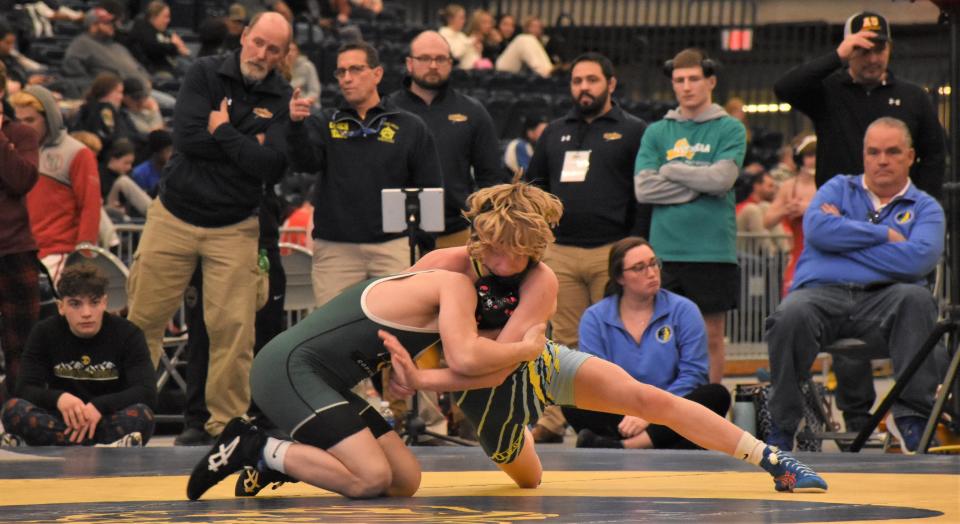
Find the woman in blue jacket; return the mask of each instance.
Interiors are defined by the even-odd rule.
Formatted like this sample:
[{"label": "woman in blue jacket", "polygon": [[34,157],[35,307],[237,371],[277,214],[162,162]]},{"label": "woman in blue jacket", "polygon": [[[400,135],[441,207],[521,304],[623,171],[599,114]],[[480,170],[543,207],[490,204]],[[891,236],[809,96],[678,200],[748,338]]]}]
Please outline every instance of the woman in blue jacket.
[{"label": "woman in blue jacket", "polygon": [[[701,404],[722,416],[726,414],[730,404],[730,393],[721,385],[708,383],[708,357],[704,321],[696,305],[686,298],[661,288],[661,262],[645,239],[638,237],[627,237],[612,245],[609,259],[607,297],[585,310],[579,327],[580,351],[594,355],[616,364],[637,380]],[[563,411],[568,421],[578,432],[577,447],[672,448],[696,449],[695,445],[664,426],[649,423],[638,417],[616,415],[565,407]]]}]

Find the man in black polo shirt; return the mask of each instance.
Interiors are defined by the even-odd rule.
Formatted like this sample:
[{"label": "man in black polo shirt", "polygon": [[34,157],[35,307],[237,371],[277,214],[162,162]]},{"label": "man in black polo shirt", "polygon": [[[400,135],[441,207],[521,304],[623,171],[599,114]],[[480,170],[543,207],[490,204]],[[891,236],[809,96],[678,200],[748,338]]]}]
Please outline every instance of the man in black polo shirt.
[{"label": "man in black polo shirt", "polygon": [[[617,85],[610,59],[596,53],[586,53],[575,59],[571,72],[571,93],[575,106],[567,115],[550,123],[538,141],[525,178],[561,198],[565,211],[556,232],[556,243],[548,249],[543,261],[556,273],[559,283],[557,312],[552,319],[554,340],[570,347],[577,347],[579,321],[584,309],[603,298],[607,278],[607,264],[611,244],[633,233],[645,235],[649,218],[649,208],[641,209],[634,196],[633,187],[634,162],[646,124],[623,110],[610,99]],[[557,409],[553,415],[548,409],[548,416],[540,419],[533,435],[539,441],[557,440],[563,430],[562,417]]]},{"label": "man in black polo shirt", "polygon": [[219,435],[227,421],[246,412],[250,402],[249,374],[252,363],[258,275],[258,209],[264,188],[277,183],[287,167],[284,134],[291,88],[275,69],[285,55],[292,33],[289,23],[277,13],[264,12],[254,18],[242,34],[240,51],[199,59],[186,74],[174,111],[174,154],[166,166],[158,197],[150,206],[145,227],[131,270],[129,319],[145,332],[155,366],[159,362],[165,325],[182,302],[183,293],[198,262],[203,272],[203,304],[210,341],[206,401],[210,416],[204,427],[211,436]]},{"label": "man in black polo shirt", "polygon": [[408,112],[384,107],[377,91],[383,72],[376,49],[364,42],[345,44],[339,49],[335,74],[346,103],[339,108],[325,110],[318,116],[309,115],[313,99],[300,97],[297,90],[290,102],[289,144],[293,165],[298,171],[320,171],[313,199],[314,214],[312,282],[317,306],[321,306],[351,285],[364,279],[402,272],[409,266],[409,254],[406,239],[397,234],[384,233],[382,227],[381,190],[387,188],[420,187],[442,187],[442,178],[438,154],[429,130],[420,118]]},{"label": "man in black polo shirt", "polygon": [[870,123],[882,116],[894,117],[906,123],[914,140],[917,159],[910,172],[910,178],[920,189],[939,199],[941,194],[945,165],[945,149],[944,134],[929,96],[920,86],[895,78],[888,68],[892,45],[889,23],[882,15],[863,11],[850,17],[844,25],[844,39],[835,51],[792,69],[777,81],[774,88],[777,95],[813,120],[817,137],[816,183],[818,187],[834,176],[840,174],[857,174],[863,172],[863,138]]},{"label": "man in black polo shirt", "polygon": [[453,64],[449,44],[440,34],[434,31],[425,31],[412,40],[406,65],[409,76],[404,82],[405,87],[388,96],[385,102],[417,115],[426,123],[436,142],[442,168],[445,196],[445,231],[437,240],[437,248],[463,246],[468,239],[468,224],[461,213],[465,208],[466,197],[477,189],[509,181],[508,173],[502,168],[496,134],[492,119],[484,107],[476,100],[449,87],[448,83]]}]

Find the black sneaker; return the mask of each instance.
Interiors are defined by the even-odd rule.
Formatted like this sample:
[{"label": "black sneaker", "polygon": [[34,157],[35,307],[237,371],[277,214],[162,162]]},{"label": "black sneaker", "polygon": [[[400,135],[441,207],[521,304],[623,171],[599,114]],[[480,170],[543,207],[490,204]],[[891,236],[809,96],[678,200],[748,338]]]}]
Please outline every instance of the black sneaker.
[{"label": "black sneaker", "polygon": [[202,428],[192,427],[187,427],[175,438],[174,443],[175,446],[209,446],[214,442],[214,438]]},{"label": "black sneaker", "polygon": [[245,468],[238,477],[235,487],[235,496],[240,497],[252,497],[256,495],[268,485],[274,490],[278,488],[285,483],[297,483],[298,481],[287,475],[271,469],[267,469],[261,470],[256,467],[251,468]]},{"label": "black sneaker", "polygon": [[187,489],[187,495],[190,500],[197,500],[209,489],[231,474],[240,470],[245,467],[251,467],[256,465],[260,458],[261,451],[266,441],[266,435],[244,419],[238,417],[231,420],[226,426],[211,449],[194,468],[189,479]]},{"label": "black sneaker", "polygon": [[597,434],[591,430],[586,428],[578,431],[576,446],[578,448],[624,448],[621,440]]}]

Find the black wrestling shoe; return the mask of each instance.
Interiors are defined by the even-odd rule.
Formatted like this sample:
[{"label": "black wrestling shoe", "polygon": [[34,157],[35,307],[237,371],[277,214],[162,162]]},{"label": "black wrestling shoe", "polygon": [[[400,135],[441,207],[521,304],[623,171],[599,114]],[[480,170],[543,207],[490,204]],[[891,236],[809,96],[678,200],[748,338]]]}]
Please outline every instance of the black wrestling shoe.
[{"label": "black wrestling shoe", "polygon": [[297,483],[298,481],[283,473],[270,469],[261,470],[256,467],[251,468],[245,468],[238,477],[235,487],[235,496],[240,497],[253,497],[269,485],[275,490],[285,483]]},{"label": "black wrestling shoe", "polygon": [[187,489],[187,495],[190,500],[197,500],[209,489],[231,474],[244,468],[255,466],[260,459],[261,451],[266,442],[267,436],[256,427],[240,417],[231,420],[226,426],[210,450],[194,468],[189,479]]}]

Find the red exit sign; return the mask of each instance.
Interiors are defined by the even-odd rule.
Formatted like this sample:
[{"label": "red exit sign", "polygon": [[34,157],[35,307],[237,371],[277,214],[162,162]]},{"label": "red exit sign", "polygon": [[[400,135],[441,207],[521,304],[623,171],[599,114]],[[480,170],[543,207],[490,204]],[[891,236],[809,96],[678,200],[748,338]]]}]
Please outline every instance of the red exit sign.
[{"label": "red exit sign", "polygon": [[753,37],[753,29],[723,29],[721,35],[722,40],[721,45],[723,51],[749,51],[752,49]]}]

